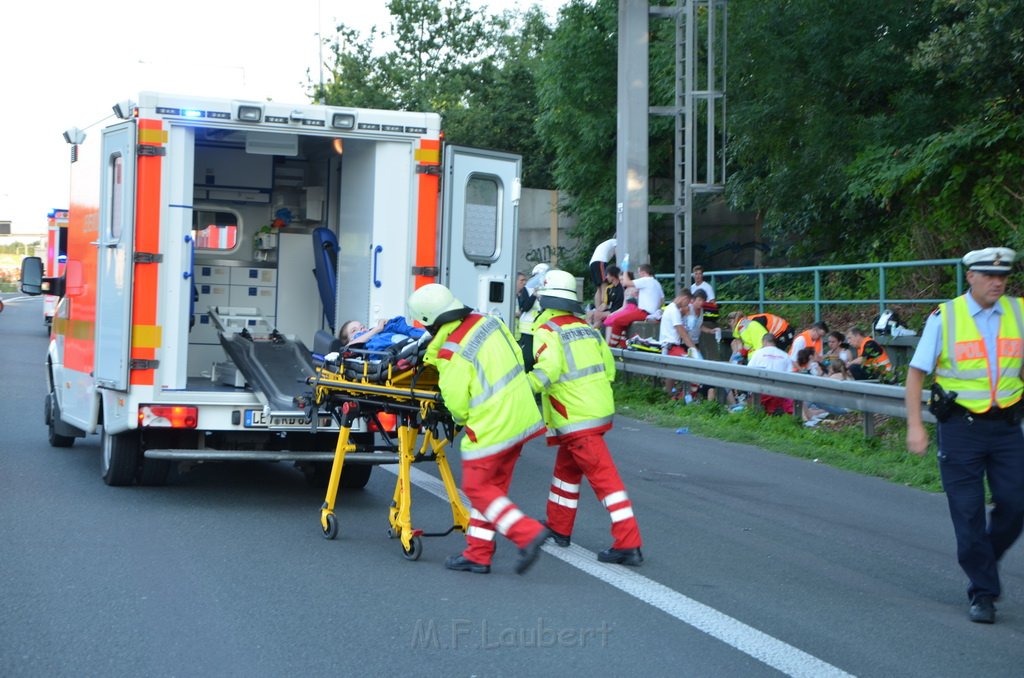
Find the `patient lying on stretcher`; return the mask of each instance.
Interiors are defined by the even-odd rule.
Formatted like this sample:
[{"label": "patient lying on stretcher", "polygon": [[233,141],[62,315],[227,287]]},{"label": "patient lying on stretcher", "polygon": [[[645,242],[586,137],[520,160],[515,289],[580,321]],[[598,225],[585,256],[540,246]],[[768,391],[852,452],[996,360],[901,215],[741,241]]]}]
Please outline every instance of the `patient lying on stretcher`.
[{"label": "patient lying on stretcher", "polygon": [[385,350],[396,344],[401,344],[410,339],[420,339],[426,330],[410,326],[403,317],[398,316],[388,320],[380,319],[373,328],[368,328],[358,320],[349,320],[342,325],[339,334],[339,338],[343,345],[364,348],[371,351]]},{"label": "patient lying on stretcher", "polygon": [[430,336],[422,329],[411,326],[403,317],[396,317],[389,320],[380,320],[374,328],[369,329],[359,321],[351,320],[343,324],[338,338],[343,345],[340,351],[327,354],[324,359],[328,362],[342,365],[346,376],[353,379],[384,380],[388,375],[388,368],[393,366],[401,370],[406,370],[418,364]]}]

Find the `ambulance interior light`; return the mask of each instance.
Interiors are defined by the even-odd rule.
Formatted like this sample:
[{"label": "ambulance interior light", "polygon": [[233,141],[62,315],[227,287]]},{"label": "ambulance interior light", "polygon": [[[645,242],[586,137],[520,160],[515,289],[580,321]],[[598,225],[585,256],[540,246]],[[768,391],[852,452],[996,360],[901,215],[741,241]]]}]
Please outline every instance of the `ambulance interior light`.
[{"label": "ambulance interior light", "polygon": [[127,99],[117,103],[112,107],[113,111],[118,118],[123,120],[133,118],[135,114],[136,108],[135,102],[129,99]]}]

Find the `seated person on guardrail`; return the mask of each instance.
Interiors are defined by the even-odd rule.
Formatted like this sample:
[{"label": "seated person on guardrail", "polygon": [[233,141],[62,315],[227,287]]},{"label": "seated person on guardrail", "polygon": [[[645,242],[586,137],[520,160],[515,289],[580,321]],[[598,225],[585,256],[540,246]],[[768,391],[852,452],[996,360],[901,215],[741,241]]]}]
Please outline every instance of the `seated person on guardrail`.
[{"label": "seated person on guardrail", "polygon": [[[776,346],[776,338],[771,333],[765,333],[762,338],[762,347],[753,353],[749,359],[748,366],[757,368],[786,373],[792,373],[794,364],[788,354]],[[794,414],[794,403],[792,399],[763,394],[760,401],[768,415],[784,414]]]},{"label": "seated person on guardrail", "polygon": [[[697,318],[693,313],[693,309],[691,305],[692,297],[689,291],[684,290],[663,308],[660,324],[659,340],[662,346],[662,353],[671,356],[687,356],[693,358],[701,358],[700,352],[692,338],[691,326],[697,322]],[[672,401],[683,397],[683,392],[675,390],[676,380],[667,377],[664,382],[666,392],[670,393]],[[692,396],[686,400],[691,401]]]},{"label": "seated person on guardrail", "polygon": [[604,294],[599,299],[599,304],[592,310],[587,313],[587,323],[600,330],[603,326],[603,322],[608,316],[622,308],[624,303],[624,289],[620,281],[621,270],[612,264],[605,269],[605,277]]},{"label": "seated person on guardrail", "polygon": [[885,349],[871,337],[867,336],[864,330],[858,327],[851,327],[847,333],[850,345],[855,357],[847,364],[855,380],[878,379],[885,382],[893,371],[893,366]]},{"label": "seated person on guardrail", "polygon": [[803,349],[808,348],[812,348],[812,360],[816,361],[820,361],[824,353],[823,348],[823,339],[829,331],[827,324],[821,321],[813,323],[813,324],[794,338],[789,350],[791,357],[796,358],[798,352]]},{"label": "seated person on guardrail", "polygon": [[821,362],[823,367],[828,367],[835,363],[841,363],[845,369],[854,356],[843,332],[833,331],[826,336],[826,346],[828,350],[825,353]]},{"label": "seated person on guardrail", "polygon": [[[608,316],[603,323],[606,328],[606,340],[610,346],[620,348],[625,346],[629,325],[635,321],[642,321],[651,316],[658,318],[664,298],[664,293],[660,283],[654,276],[651,264],[642,264],[635,279],[627,270],[622,272],[622,283],[626,291],[627,300],[622,309]],[[636,291],[636,304],[629,303],[630,290]]]},{"label": "seated person on guardrail", "polygon": [[[849,409],[818,402],[807,402],[802,409],[802,415],[805,427],[815,427],[830,415],[839,415],[848,413]],[[821,375],[827,378],[840,381],[851,379],[845,363],[839,360],[835,360],[828,365],[828,372]]]},{"label": "seated person on guardrail", "polygon": [[359,345],[367,350],[376,351],[384,350],[398,343],[402,343],[408,339],[418,339],[425,333],[423,329],[412,326],[401,315],[387,320],[379,319],[372,329],[357,320],[349,320],[342,325],[339,334],[339,338],[344,346]]}]

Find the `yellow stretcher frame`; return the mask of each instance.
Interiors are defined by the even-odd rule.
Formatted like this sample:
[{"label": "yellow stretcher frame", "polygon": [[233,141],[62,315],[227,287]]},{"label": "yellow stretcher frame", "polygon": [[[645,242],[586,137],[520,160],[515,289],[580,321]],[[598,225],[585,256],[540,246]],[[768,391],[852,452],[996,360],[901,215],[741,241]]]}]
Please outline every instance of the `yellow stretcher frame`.
[{"label": "yellow stretcher frame", "polygon": [[[338,532],[338,521],[334,511],[346,456],[358,448],[349,442],[352,421],[359,416],[375,418],[381,412],[396,414],[400,422],[396,433],[399,470],[393,497],[390,507],[388,537],[400,539],[403,555],[408,560],[417,560],[422,552],[422,537],[447,535],[456,529],[466,532],[469,522],[469,511],[463,503],[447,460],[446,449],[454,434],[454,424],[449,413],[444,408],[437,386],[437,372],[431,367],[400,371],[388,368],[386,382],[378,383],[368,380],[366,371],[356,379],[346,377],[343,370],[336,372],[329,366],[317,367],[317,376],[309,380],[314,387],[313,400],[317,408],[327,407],[338,420],[340,428],[325,498],[320,515],[321,530],[325,539],[334,539]],[[437,465],[451,506],[453,525],[445,532],[429,533],[413,528],[411,514],[411,464],[434,460]],[[422,433],[422,442],[417,448],[417,440]],[[386,461],[368,463],[394,463],[390,458]]]}]

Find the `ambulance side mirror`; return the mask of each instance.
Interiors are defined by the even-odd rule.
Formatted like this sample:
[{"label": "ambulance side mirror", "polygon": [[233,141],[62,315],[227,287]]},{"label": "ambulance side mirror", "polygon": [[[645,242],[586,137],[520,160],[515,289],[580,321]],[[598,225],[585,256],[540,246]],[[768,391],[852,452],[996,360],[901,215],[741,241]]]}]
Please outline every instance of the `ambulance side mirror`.
[{"label": "ambulance side mirror", "polygon": [[35,296],[42,293],[43,264],[41,258],[37,257],[25,257],[22,261],[20,284],[21,293]]}]

